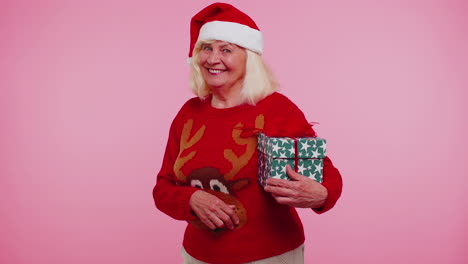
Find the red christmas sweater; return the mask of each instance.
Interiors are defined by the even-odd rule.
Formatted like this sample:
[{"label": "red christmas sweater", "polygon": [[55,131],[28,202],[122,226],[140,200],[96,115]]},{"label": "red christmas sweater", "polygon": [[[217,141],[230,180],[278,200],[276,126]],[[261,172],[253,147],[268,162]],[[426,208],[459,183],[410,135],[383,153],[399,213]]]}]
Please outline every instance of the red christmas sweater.
[{"label": "red christmas sweater", "polygon": [[[181,109],[172,123],[162,167],[157,177],[157,182],[152,194],[157,208],[173,218],[189,222],[184,235],[183,246],[190,255],[199,260],[210,263],[223,264],[242,263],[275,256],[295,248],[304,243],[303,227],[295,208],[277,203],[270,194],[264,191],[257,181],[257,141],[255,136],[246,137],[244,132],[259,129],[267,134],[271,131],[277,131],[280,125],[282,131],[295,131],[306,128],[309,133],[314,133],[301,110],[286,97],[278,93],[273,93],[253,106],[245,105],[224,109],[212,108],[210,98],[203,100],[196,98],[189,100]],[[240,219],[239,225],[233,230],[224,229],[215,231],[207,229],[191,211],[189,200],[191,196],[199,188],[214,194],[229,204],[236,205],[236,211]],[[318,213],[322,213],[332,208],[341,194],[342,184],[341,176],[327,157],[324,161],[324,176],[323,185],[328,189],[328,199],[321,209],[313,209]]]}]

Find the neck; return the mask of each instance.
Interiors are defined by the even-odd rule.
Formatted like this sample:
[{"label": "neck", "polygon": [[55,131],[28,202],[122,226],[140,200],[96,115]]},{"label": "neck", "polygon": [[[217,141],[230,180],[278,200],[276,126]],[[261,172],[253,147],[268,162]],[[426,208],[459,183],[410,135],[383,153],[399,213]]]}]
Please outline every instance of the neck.
[{"label": "neck", "polygon": [[211,104],[214,108],[221,108],[219,109],[233,107],[243,104],[240,91],[242,87],[240,86],[238,87],[232,87],[227,89],[219,88],[212,88],[212,95],[213,93]]}]

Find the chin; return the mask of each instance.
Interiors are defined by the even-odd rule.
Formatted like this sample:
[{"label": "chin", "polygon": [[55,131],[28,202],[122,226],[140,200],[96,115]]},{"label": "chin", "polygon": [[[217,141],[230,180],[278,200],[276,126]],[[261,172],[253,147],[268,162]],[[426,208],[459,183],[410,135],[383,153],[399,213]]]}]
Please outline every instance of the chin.
[{"label": "chin", "polygon": [[208,81],[206,78],[205,81],[206,82],[208,86],[213,87],[220,87],[225,85],[226,83],[225,81],[221,80],[210,80],[208,77]]}]

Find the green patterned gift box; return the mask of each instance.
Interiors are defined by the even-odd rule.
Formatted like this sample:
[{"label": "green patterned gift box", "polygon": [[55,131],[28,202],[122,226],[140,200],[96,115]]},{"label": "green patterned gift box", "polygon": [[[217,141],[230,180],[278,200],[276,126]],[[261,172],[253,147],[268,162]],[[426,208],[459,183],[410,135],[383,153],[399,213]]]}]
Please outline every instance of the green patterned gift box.
[{"label": "green patterned gift box", "polygon": [[303,137],[299,138],[279,137],[269,137],[262,133],[258,134],[258,171],[259,173],[258,178],[259,182],[262,186],[266,186],[266,180],[269,178],[290,179],[286,172],[286,165],[288,164],[300,174],[313,179],[321,183],[323,180],[323,160],[326,156],[326,140],[318,137]]}]

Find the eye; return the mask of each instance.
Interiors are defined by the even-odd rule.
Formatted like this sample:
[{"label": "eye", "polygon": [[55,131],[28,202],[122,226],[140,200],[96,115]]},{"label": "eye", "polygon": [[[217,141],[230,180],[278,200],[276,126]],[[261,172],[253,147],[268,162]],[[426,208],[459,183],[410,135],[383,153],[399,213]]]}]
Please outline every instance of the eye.
[{"label": "eye", "polygon": [[210,190],[211,189],[215,191],[222,192],[228,194],[229,194],[229,192],[226,186],[218,180],[214,179],[213,179],[209,181],[210,186]]},{"label": "eye", "polygon": [[212,47],[208,45],[203,45],[202,48],[203,51],[212,51]]},{"label": "eye", "polygon": [[192,186],[190,187],[195,187],[201,189],[203,189],[203,185],[200,180],[191,180],[190,185]]},{"label": "eye", "polygon": [[222,51],[225,53],[231,53],[231,50],[229,49],[223,49]]}]

